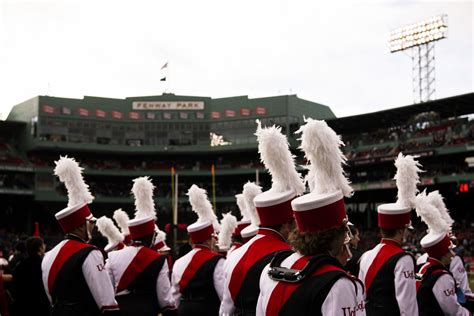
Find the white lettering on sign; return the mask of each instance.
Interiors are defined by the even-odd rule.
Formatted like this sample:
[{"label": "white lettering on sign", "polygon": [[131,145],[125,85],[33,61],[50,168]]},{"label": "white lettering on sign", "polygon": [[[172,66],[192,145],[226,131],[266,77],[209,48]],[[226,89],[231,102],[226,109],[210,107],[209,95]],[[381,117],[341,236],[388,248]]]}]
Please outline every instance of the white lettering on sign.
[{"label": "white lettering on sign", "polygon": [[136,101],[132,102],[132,106],[133,110],[204,110],[204,101]]}]

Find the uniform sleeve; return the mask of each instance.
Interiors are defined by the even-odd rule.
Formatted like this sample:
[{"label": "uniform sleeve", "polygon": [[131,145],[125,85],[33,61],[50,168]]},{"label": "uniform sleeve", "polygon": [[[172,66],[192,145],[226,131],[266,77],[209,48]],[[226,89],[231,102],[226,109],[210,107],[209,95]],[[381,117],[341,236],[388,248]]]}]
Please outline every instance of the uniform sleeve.
[{"label": "uniform sleeve", "polygon": [[453,276],[456,281],[459,288],[466,294],[467,294],[471,293],[471,289],[470,289],[466,270],[465,269],[462,261],[460,257],[458,256],[454,256],[451,262],[450,267],[450,271],[453,275]]},{"label": "uniform sleeve", "polygon": [[176,307],[178,307],[180,303],[181,294],[179,284],[179,280],[177,275],[175,271],[178,262],[176,262],[173,268],[173,270],[171,278],[171,290],[173,299]]},{"label": "uniform sleeve", "polygon": [[224,277],[224,282],[223,295],[220,307],[219,315],[221,316],[225,316],[232,315],[235,309],[234,302],[233,302],[229,288],[230,279],[231,275],[228,270],[228,260],[226,260],[224,266],[223,265]]},{"label": "uniform sleeve", "polygon": [[400,310],[400,314],[409,316],[414,315],[418,315],[417,295],[416,290],[416,284],[413,259],[408,255],[407,255],[399,259],[395,267],[394,272],[394,278],[396,299],[397,299]]},{"label": "uniform sleeve", "polygon": [[322,305],[321,310],[321,315],[359,315],[364,316],[366,315],[363,295],[361,286],[357,284],[357,293],[352,281],[345,277],[342,277],[333,285]]},{"label": "uniform sleeve", "polygon": [[265,315],[266,307],[266,300],[269,300],[269,295],[272,293],[267,293],[265,283],[266,280],[268,283],[269,276],[268,278],[267,271],[268,271],[270,266],[268,264],[262,271],[259,283],[260,291],[257,303],[256,310],[256,316],[263,316]]},{"label": "uniform sleeve", "polygon": [[219,299],[222,301],[223,297],[223,293],[225,284],[224,273],[223,267],[225,262],[225,259],[220,259],[217,264],[214,270],[213,276],[213,280],[214,286],[218,295]]},{"label": "uniform sleeve", "polygon": [[110,263],[110,258],[106,260],[105,268],[108,274],[115,292],[116,288],[115,277],[113,271],[112,272],[112,267]]},{"label": "uniform sleeve", "polygon": [[471,315],[469,311],[464,308],[458,303],[456,295],[454,279],[448,274],[445,274],[438,278],[432,290],[434,295],[438,303],[443,311],[445,315],[457,315],[455,316]]},{"label": "uniform sleeve", "polygon": [[176,309],[176,305],[172,294],[170,281],[169,276],[169,270],[167,261],[165,260],[157,279],[156,285],[156,289],[158,301],[162,311],[171,310]]},{"label": "uniform sleeve", "polygon": [[92,250],[82,265],[82,269],[85,280],[101,312],[114,310],[118,310],[118,305],[115,299],[114,287],[113,286],[108,273],[105,269],[103,257],[99,250]]}]

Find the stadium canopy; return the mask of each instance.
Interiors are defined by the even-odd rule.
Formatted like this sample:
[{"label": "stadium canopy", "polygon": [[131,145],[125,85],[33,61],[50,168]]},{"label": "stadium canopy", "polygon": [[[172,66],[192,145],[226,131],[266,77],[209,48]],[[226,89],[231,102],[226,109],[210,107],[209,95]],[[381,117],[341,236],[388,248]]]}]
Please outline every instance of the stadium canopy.
[{"label": "stadium canopy", "polygon": [[427,112],[436,112],[441,119],[474,113],[474,92],[468,94],[460,95],[428,102],[401,107],[387,110],[364,114],[327,120],[327,123],[339,133],[349,134],[364,131],[376,130],[376,129],[402,125],[406,125],[410,118],[417,114]]}]

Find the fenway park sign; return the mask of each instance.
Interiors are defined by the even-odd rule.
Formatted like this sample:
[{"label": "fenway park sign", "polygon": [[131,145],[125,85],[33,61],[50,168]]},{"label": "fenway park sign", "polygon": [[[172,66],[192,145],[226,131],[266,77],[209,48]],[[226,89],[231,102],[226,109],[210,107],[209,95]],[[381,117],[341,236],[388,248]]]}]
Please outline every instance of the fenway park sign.
[{"label": "fenway park sign", "polygon": [[204,110],[204,101],[136,101],[132,103],[133,110]]}]

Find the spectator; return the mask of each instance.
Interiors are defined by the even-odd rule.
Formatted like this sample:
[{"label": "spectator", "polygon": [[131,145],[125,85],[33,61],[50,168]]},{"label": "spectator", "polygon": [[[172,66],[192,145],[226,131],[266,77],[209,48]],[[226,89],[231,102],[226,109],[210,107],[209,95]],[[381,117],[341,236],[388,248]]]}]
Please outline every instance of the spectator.
[{"label": "spectator", "polygon": [[50,305],[43,286],[41,264],[45,251],[45,245],[42,239],[38,237],[29,237],[26,242],[27,257],[17,265],[13,272],[14,303],[14,311],[13,315],[28,315],[45,316],[50,315]]}]

